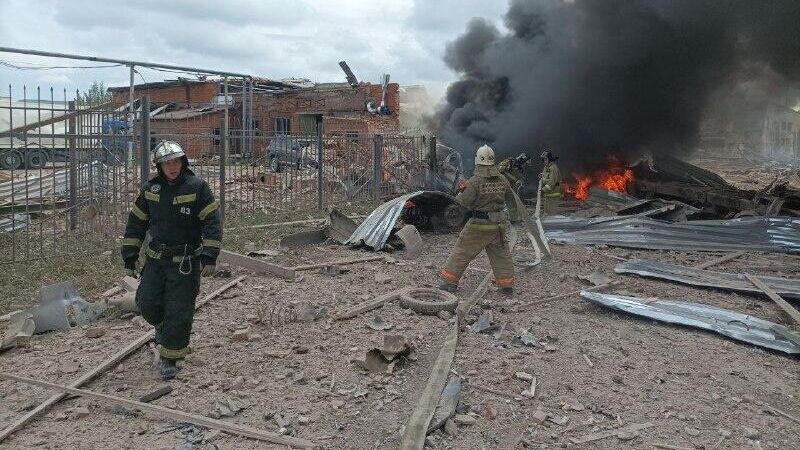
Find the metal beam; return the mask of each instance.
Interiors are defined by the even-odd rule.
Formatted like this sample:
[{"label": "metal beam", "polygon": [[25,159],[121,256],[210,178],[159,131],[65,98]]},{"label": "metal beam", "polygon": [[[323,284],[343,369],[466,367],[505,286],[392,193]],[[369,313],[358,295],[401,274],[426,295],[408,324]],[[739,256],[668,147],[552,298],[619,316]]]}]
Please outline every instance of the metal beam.
[{"label": "metal beam", "polygon": [[132,66],[139,66],[151,68],[157,68],[196,73],[209,74],[223,76],[230,76],[246,78],[252,78],[252,75],[231,72],[212,70],[190,67],[138,61],[99,57],[60,53],[26,49],[21,49],[6,47],[0,47],[0,52],[24,54],[38,56],[70,59],[117,64]]}]

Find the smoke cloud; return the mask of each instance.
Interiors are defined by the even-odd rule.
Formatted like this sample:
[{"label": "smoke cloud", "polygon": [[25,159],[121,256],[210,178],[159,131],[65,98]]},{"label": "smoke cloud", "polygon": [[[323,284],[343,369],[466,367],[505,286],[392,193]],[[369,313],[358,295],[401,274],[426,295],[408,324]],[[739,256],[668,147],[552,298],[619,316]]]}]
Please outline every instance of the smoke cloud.
[{"label": "smoke cloud", "polygon": [[471,156],[481,144],[490,143],[500,155],[513,155],[525,151],[535,157],[544,149],[551,149],[570,170],[585,170],[604,163],[607,153],[629,159],[646,151],[675,153],[693,148],[703,113],[711,102],[725,97],[724,92],[755,92],[759,95],[773,95],[800,80],[800,1],[794,0],[512,0],[505,16],[506,32],[481,19],[472,19],[463,35],[447,46],[445,61],[461,78],[448,88],[445,99],[434,118],[442,140]]}]

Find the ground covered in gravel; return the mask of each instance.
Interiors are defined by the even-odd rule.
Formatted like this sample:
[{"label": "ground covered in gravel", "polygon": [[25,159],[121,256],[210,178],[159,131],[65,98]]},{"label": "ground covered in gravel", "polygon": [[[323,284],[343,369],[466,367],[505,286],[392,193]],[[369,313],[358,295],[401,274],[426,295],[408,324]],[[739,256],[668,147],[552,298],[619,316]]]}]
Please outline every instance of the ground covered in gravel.
[{"label": "ground covered in gravel", "polygon": [[[548,301],[542,300],[588,286],[576,277],[598,271],[621,283],[606,292],[694,301],[738,311],[786,325],[792,322],[766,297],[727,293],[614,274],[613,267],[621,259],[637,257],[692,265],[721,255],[713,253],[687,253],[573,246],[553,246],[553,259],[518,275],[517,294],[509,300],[492,287],[468,316],[467,324],[488,311],[503,333],[461,332],[453,370],[466,381],[460,393],[459,420],[428,437],[428,449],[635,448],[732,449],[752,448],[781,449],[800,448],[800,424],[774,412],[773,407],[800,418],[798,358],[733,341],[712,333],[639,319],[589,304],[575,294]],[[420,396],[452,317],[419,315],[392,304],[349,320],[335,321],[331,315],[389,291],[408,286],[435,286],[437,273],[457,236],[424,234],[425,252],[415,260],[404,260],[400,251],[385,261],[347,265],[348,272],[332,276],[309,270],[292,283],[270,276],[249,275],[241,284],[203,306],[196,314],[191,352],[178,378],[169,383],[158,380],[152,351],[147,345],[84,388],[135,400],[167,383],[174,390],[152,403],[311,440],[326,449],[398,449],[403,427]],[[73,396],[60,402],[0,445],[5,448],[287,448],[224,433],[176,424],[130,409]],[[92,330],[78,328],[36,336],[24,345],[0,354],[0,371],[67,384],[148,330],[116,311],[93,325]],[[381,343],[385,334],[403,334],[415,350],[409,358],[401,358],[391,373],[370,374],[351,361]],[[44,389],[0,380],[0,427],[6,426],[53,393]],[[796,277],[800,267],[797,256],[752,254],[719,265],[716,270]],[[286,266],[354,258],[368,254],[336,245],[325,245],[272,253],[266,259]],[[457,295],[463,300],[473,292],[489,265],[482,255],[463,278]],[[635,424],[651,424],[645,428],[584,444],[573,444],[572,438]],[[538,340],[538,346],[516,346],[510,339],[526,330]],[[519,371],[537,377],[536,397],[521,395],[531,384],[515,375]],[[394,327],[378,332],[365,325],[377,315]],[[203,293],[209,293],[232,278],[204,280]],[[248,273],[233,267],[232,277]]]}]

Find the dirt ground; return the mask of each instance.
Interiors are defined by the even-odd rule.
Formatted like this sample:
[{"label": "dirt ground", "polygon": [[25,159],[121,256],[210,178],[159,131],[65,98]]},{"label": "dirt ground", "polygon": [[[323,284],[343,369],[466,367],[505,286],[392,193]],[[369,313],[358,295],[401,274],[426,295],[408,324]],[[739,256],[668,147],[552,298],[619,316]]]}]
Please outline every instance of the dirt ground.
[{"label": "dirt ground", "polygon": [[[612,273],[618,257],[641,257],[692,264],[719,255],[565,246],[553,246],[554,259],[518,275],[517,293],[510,301],[492,288],[470,315],[468,322],[487,310],[508,330],[528,329],[543,345],[518,348],[502,338],[462,330],[453,370],[467,380],[460,393],[461,411],[475,416],[475,424],[458,425],[452,436],[436,430],[426,448],[446,449],[601,448],[652,448],[659,443],[687,449],[800,448],[800,425],[771,412],[768,405],[800,418],[798,358],[733,341],[712,333],[639,319],[589,304],[576,295],[533,305],[528,303],[586,286],[577,276],[599,270],[622,283],[609,291],[696,301],[747,313],[787,325],[790,320],[766,298],[705,290]],[[415,406],[441,346],[448,321],[403,310],[395,303],[349,320],[292,321],[285,305],[302,301],[333,313],[403,286],[432,286],[456,236],[424,234],[425,252],[416,260],[404,261],[400,251],[388,262],[356,264],[337,277],[308,270],[295,282],[251,274],[242,284],[203,306],[196,315],[191,352],[179,377],[169,383],[175,390],[152,403],[211,416],[219,403],[231,400],[243,409],[226,420],[309,439],[326,449],[390,449],[399,447],[401,430]],[[287,448],[210,430],[183,428],[140,412],[74,396],[62,401],[1,444],[1,448],[222,448]],[[0,370],[65,385],[147,331],[116,313],[95,324],[106,331],[101,338],[89,338],[81,328],[39,335],[26,345],[0,354]],[[157,378],[151,350],[145,346],[85,388],[133,399],[165,384]],[[416,357],[397,366],[393,374],[369,375],[350,361],[379,343],[385,333],[403,334],[414,344]],[[53,393],[15,382],[0,381],[0,427],[4,427]],[[721,270],[797,276],[800,266],[797,256],[750,254],[717,267]],[[329,261],[363,256],[362,252],[338,246],[323,245],[282,253],[269,259],[286,265]],[[598,431],[647,422],[653,425],[622,439],[615,436],[583,445],[572,444],[570,439]],[[459,298],[466,299],[484,275],[489,262],[481,255],[460,284]],[[513,377],[518,370],[537,376],[536,398],[519,395],[530,384]],[[390,331],[373,331],[364,324],[377,314],[395,326]],[[233,341],[233,331],[249,326],[256,339],[245,342]],[[204,280],[203,293],[210,292],[231,278]],[[533,417],[538,409],[554,418],[541,424]],[[488,387],[504,396],[471,386]],[[246,273],[234,268],[232,276]]]}]

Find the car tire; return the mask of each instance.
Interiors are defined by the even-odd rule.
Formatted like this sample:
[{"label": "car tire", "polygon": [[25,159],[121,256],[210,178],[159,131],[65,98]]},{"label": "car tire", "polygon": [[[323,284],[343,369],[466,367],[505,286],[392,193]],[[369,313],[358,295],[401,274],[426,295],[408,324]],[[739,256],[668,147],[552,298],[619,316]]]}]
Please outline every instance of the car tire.
[{"label": "car tire", "polygon": [[412,288],[403,293],[399,300],[400,306],[409,309],[420,314],[429,315],[436,315],[442,311],[448,311],[452,312],[456,310],[458,303],[458,298],[453,294],[449,292],[437,289],[427,288]]}]

